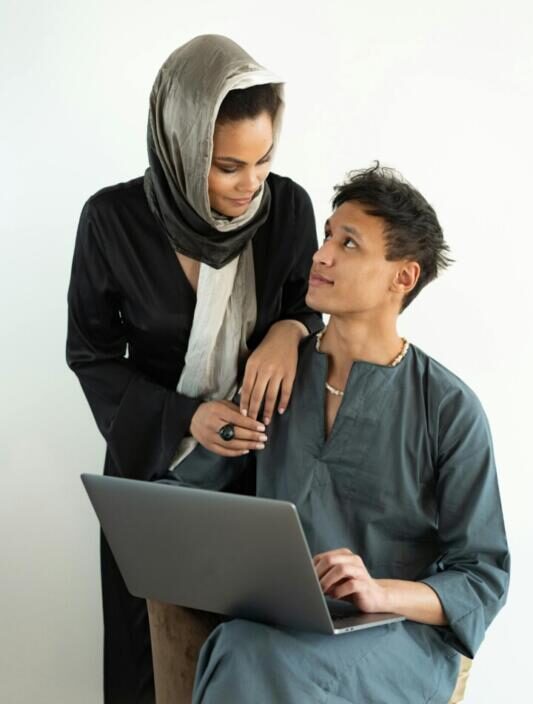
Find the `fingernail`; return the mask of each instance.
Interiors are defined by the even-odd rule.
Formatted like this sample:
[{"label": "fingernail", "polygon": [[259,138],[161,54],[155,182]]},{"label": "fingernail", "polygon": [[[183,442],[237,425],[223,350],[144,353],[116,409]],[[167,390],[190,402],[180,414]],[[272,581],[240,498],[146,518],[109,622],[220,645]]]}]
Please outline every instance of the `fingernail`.
[{"label": "fingernail", "polygon": [[246,450],[241,453],[244,455],[249,454],[250,451],[248,450]]},{"label": "fingernail", "polygon": [[285,408],[281,408],[281,406],[278,410],[279,414],[283,414],[284,413],[286,409]]},{"label": "fingernail", "polygon": [[246,409],[241,409],[241,414],[246,417],[248,414],[248,410]]},{"label": "fingernail", "polygon": [[259,443],[256,445],[256,449],[261,450],[265,448],[265,444],[263,443]]},{"label": "fingernail", "polygon": [[268,426],[270,423],[271,419],[269,417],[265,417],[264,420],[265,425]]},{"label": "fingernail", "polygon": [[266,435],[262,434],[259,439],[261,440],[259,441],[266,442],[268,438]]},{"label": "fingernail", "polygon": [[264,432],[266,429],[264,425],[262,424],[258,424],[257,426],[257,430],[261,432]]}]

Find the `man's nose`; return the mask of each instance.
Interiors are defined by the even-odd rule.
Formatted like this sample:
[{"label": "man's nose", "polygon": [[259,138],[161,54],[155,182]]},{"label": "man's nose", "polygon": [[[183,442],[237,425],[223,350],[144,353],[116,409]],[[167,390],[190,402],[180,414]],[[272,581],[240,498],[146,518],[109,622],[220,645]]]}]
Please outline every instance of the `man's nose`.
[{"label": "man's nose", "polygon": [[313,264],[321,264],[327,266],[331,266],[333,262],[333,248],[330,244],[330,241],[325,241],[318,250],[314,253],[313,258]]}]

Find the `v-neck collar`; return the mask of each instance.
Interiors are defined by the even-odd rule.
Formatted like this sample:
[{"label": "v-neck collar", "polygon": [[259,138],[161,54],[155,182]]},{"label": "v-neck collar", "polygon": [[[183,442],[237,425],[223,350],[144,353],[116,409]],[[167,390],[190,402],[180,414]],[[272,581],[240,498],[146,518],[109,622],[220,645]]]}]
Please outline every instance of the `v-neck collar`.
[{"label": "v-neck collar", "polygon": [[[399,364],[393,367],[365,361],[359,361],[353,362],[349,372],[343,396],[335,417],[330,433],[326,437],[326,390],[325,385],[329,371],[329,354],[316,349],[316,335],[313,334],[311,355],[312,367],[316,364],[320,370],[318,374],[312,374],[315,380],[314,389],[314,402],[319,404],[319,411],[315,416],[320,427],[316,428],[317,435],[320,439],[320,455],[325,456],[334,445],[341,426],[346,418],[357,419],[360,415],[361,410],[369,397],[379,393],[383,388],[384,384],[388,387],[390,383],[397,374],[401,370],[411,354],[411,346]],[[356,385],[361,384],[356,394],[353,392]]]}]

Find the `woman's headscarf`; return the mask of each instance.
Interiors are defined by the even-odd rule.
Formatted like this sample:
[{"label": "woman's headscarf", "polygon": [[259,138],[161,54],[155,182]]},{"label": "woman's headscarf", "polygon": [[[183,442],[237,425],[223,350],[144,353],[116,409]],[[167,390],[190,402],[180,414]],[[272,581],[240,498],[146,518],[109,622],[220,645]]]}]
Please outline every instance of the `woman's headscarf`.
[{"label": "woman's headscarf", "polygon": [[[212,158],[215,122],[221,104],[229,91],[269,83],[275,84],[282,100],[283,88],[280,80],[258,64],[240,47],[230,39],[217,35],[204,35],[195,38],[172,53],[158,73],[151,93],[148,129],[148,151],[150,168],[145,173],[145,189],[151,209],[161,223],[175,250],[218,269],[241,252],[268,216],[271,196],[265,181],[243,215],[230,219],[213,212],[209,203],[207,180]],[[274,122],[274,147],[278,138],[283,106],[282,102]]]},{"label": "woman's headscarf", "polygon": [[[252,239],[256,231],[267,219],[270,206],[270,192],[266,180],[257,192],[244,215],[230,219],[211,211],[208,194],[208,174],[211,165],[215,124],[220,106],[229,91],[269,83],[275,84],[282,100],[282,85],[279,79],[260,66],[232,40],[218,35],[206,35],[195,38],[172,53],[159,72],[151,93],[148,132],[148,148],[150,168],[146,171],[144,185],[150,208],[161,224],[175,250],[201,262],[195,311],[183,369],[176,390],[190,397],[208,399],[232,399],[236,391],[239,361],[248,355],[247,340],[255,326],[257,314]],[[169,468],[175,468],[195,447],[196,441],[192,437],[184,437]],[[279,131],[283,104],[281,104],[273,124],[274,149]]]}]

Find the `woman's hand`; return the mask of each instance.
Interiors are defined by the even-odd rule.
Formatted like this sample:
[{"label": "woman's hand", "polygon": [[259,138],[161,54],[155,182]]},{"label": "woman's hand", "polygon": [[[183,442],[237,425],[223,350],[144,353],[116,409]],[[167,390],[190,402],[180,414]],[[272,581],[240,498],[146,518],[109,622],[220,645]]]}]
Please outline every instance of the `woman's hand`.
[{"label": "woman's hand", "polygon": [[361,558],[345,548],[341,548],[316,555],[312,560],[324,594],[332,598],[348,600],[363,612],[372,613],[389,611],[386,590],[379,582],[370,576]]},{"label": "woman's hand", "polygon": [[297,320],[284,320],[273,324],[262,342],[250,356],[247,362],[240,397],[240,408],[243,415],[254,419],[258,417],[259,410],[264,399],[263,418],[265,425],[269,424],[275,409],[276,400],[280,394],[278,409],[279,413],[283,413],[287,407],[292,391],[298,360],[298,346],[301,339],[308,334],[307,328]]},{"label": "woman's hand", "polygon": [[[199,406],[192,418],[190,428],[191,435],[207,450],[226,457],[236,457],[246,454],[251,450],[259,450],[264,449],[267,437],[264,433],[265,426],[253,419],[244,417],[239,411],[239,407],[228,401],[206,401]],[[227,441],[223,440],[217,432],[226,424],[233,424],[235,435],[234,439]]]}]

